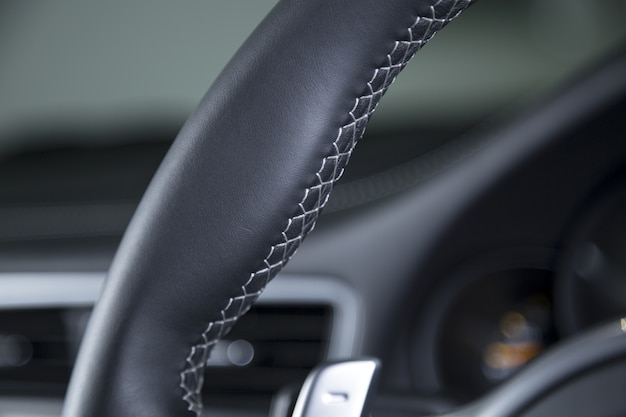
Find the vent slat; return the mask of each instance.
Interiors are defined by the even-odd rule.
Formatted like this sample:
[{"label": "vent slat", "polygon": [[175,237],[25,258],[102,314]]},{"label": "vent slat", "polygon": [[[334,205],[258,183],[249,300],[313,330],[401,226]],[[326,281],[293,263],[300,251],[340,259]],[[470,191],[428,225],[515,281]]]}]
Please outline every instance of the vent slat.
[{"label": "vent slat", "polygon": [[[249,364],[242,366],[231,366],[209,367],[205,380],[207,398],[205,402],[219,404],[244,398],[266,398],[285,385],[301,383],[310,369],[324,359],[327,352],[333,312],[329,306],[321,305],[298,306],[297,305],[255,305],[230,332],[228,341],[244,340],[252,346],[254,354]],[[90,312],[84,308],[41,308],[26,310],[0,310],[0,338],[17,335],[26,347],[24,355],[28,354],[28,360],[19,366],[3,365],[0,357],[0,395],[62,395],[68,382],[77,346],[83,330],[84,319]]]}]

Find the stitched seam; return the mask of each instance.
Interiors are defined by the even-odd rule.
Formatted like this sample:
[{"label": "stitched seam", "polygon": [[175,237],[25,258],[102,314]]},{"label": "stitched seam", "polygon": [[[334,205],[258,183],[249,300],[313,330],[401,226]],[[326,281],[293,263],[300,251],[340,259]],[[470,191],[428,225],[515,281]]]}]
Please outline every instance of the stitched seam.
[{"label": "stitched seam", "polygon": [[374,74],[364,89],[369,93],[356,98],[354,106],[348,114],[349,122],[340,128],[332,147],[332,153],[323,159],[320,168],[315,176],[315,185],[304,190],[304,195],[298,206],[298,213],[287,221],[287,225],[282,234],[282,241],[272,246],[263,262],[263,268],[251,274],[247,282],[242,286],[240,295],[229,299],[220,313],[221,319],[209,323],[206,329],[201,335],[201,342],[192,347],[180,375],[180,387],[184,390],[183,399],[188,405],[188,410],[200,415],[202,411],[201,390],[204,378],[204,369],[211,350],[223,336],[227,334],[240,316],[246,313],[270,280],[274,278],[295,252],[302,240],[314,227],[321,210],[326,204],[334,184],[342,175],[345,167],[358,141],[364,134],[367,122],[377,106],[380,99],[410,59],[444,26],[459,15],[473,0],[438,0],[430,9],[430,16],[418,16],[414,24],[408,28],[407,40],[396,41],[392,50],[386,57],[386,64],[374,70]]}]

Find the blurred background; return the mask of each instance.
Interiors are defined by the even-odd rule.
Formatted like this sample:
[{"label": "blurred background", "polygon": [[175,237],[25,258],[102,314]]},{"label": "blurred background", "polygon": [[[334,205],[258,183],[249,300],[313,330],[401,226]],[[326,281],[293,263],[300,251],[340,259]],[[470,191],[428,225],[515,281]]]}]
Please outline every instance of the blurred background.
[{"label": "blurred background", "polygon": [[[122,234],[150,178],[180,127],[227,61],[277,1],[273,0],[215,1],[112,0],[104,2],[73,0],[6,0],[0,3],[0,273],[87,273],[71,282],[94,281],[99,285]],[[533,107],[625,46],[626,38],[626,0],[480,0],[422,51],[391,88],[374,117],[325,213],[363,204],[362,194],[384,195],[386,184],[410,185],[459,160],[474,144],[439,151],[447,144],[483,138],[471,133]],[[476,396],[508,377],[555,339],[550,309],[544,301],[551,292],[552,276],[528,267],[491,275],[450,303],[448,329],[459,323],[470,329],[475,317],[470,314],[486,307],[491,321],[483,333],[449,332],[436,347],[448,359],[440,370],[450,387],[460,386],[465,396]],[[258,361],[235,380],[222,363],[215,366],[225,372],[207,392],[215,393],[220,406],[226,396],[239,407],[244,390],[261,390],[265,409],[274,389],[304,376],[316,362],[328,356],[327,344],[338,337],[327,330],[342,308],[352,308],[343,296],[335,304],[303,305],[290,293],[246,315],[240,335],[235,330],[231,336],[254,340]],[[0,396],[24,396],[19,407],[31,406],[36,395],[52,397],[58,408],[78,343],[98,287],[93,285],[91,299],[55,309],[11,307],[6,284],[0,293],[6,303],[0,319],[0,345],[25,354],[0,364]],[[309,344],[304,364],[293,360],[291,343],[294,334]],[[269,335],[267,328],[287,330],[271,334],[282,343],[271,349],[252,338]],[[28,334],[31,329],[46,341],[32,346],[14,335]],[[457,348],[468,341],[480,341],[464,358]],[[410,175],[379,176],[405,164]],[[29,303],[49,286],[38,292],[26,287],[22,294]],[[350,340],[355,327],[350,322],[338,331]],[[369,177],[375,180],[364,187],[341,187]],[[65,296],[69,291],[64,287],[51,292]],[[57,373],[43,367],[53,363]],[[316,334],[300,334],[303,328]],[[491,301],[501,296],[501,305]]]},{"label": "blurred background", "polygon": [[[47,148],[68,144],[90,146],[129,140],[164,139],[175,132],[200,99],[206,89],[237,48],[274,4],[275,0],[217,2],[213,1],[188,1],[181,3],[158,0],[91,2],[63,0],[59,1],[3,1],[0,7],[0,153],[4,154],[43,146]],[[375,133],[397,130],[465,128],[497,112],[514,107],[541,94],[619,44],[626,36],[626,2],[622,0],[513,0],[507,1],[481,0],[455,25],[438,35],[436,48],[425,47],[416,64],[409,67],[389,93],[369,130]]]}]

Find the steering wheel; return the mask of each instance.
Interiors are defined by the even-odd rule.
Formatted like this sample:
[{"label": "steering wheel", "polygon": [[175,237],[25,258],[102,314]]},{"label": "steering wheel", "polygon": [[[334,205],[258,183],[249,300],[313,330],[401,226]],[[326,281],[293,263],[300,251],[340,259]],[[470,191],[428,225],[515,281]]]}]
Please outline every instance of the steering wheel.
[{"label": "steering wheel", "polygon": [[[204,365],[213,346],[225,335],[290,258],[313,227],[378,102],[404,66],[431,37],[468,7],[474,0],[282,0],[277,5],[236,54],[187,121],[151,183],[121,243],[83,341],[65,403],[64,417],[179,416],[200,415]],[[503,417],[518,411],[496,405],[508,398],[506,392],[460,413],[467,415],[481,414]],[[619,340],[619,348],[609,342],[613,353],[624,347],[614,325],[601,333],[605,340]],[[550,389],[535,387],[540,395]]]}]

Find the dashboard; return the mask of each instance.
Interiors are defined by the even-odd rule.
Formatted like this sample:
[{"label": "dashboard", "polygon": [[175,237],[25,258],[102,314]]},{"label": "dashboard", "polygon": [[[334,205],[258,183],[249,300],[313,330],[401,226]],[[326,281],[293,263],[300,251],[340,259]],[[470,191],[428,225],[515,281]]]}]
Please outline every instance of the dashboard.
[{"label": "dashboard", "polygon": [[[206,376],[205,400],[208,415],[219,413],[229,416],[286,416],[308,371],[322,361],[372,355],[382,359],[383,372],[373,414],[402,417],[445,412],[482,397],[560,341],[625,312],[626,270],[626,141],[626,54],[622,48],[554,90],[505,114],[468,125],[391,129],[376,126],[354,154],[351,168],[339,184],[316,228],[252,310],[214,351]],[[168,121],[148,127],[140,123],[100,130],[99,136],[116,136],[117,141],[82,146],[70,138],[84,133],[60,128],[51,135],[69,138],[62,147],[6,153],[0,162],[0,417],[48,417],[58,415],[81,337],[122,234],[179,125]]]}]

